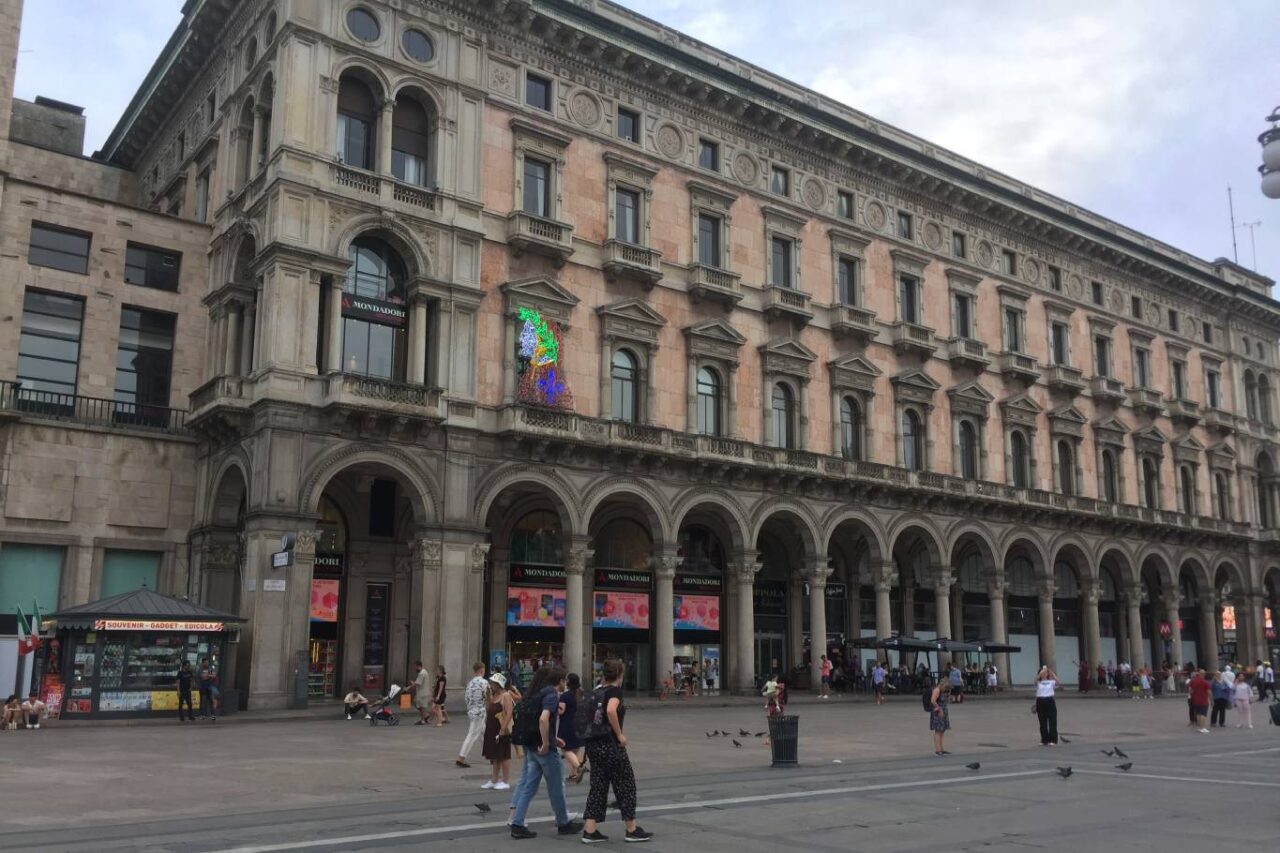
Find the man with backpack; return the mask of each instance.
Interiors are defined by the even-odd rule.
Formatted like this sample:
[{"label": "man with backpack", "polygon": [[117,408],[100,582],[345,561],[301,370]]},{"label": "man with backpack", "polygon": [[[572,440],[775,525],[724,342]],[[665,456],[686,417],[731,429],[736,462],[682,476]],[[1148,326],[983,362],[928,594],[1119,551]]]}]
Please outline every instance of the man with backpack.
[{"label": "man with backpack", "polygon": [[582,831],[583,823],[570,820],[566,809],[563,770],[558,748],[564,744],[556,735],[560,693],[564,687],[566,670],[558,666],[543,666],[537,670],[524,697],[516,706],[511,742],[524,748],[524,764],[513,798],[510,831],[513,840],[537,837],[525,824],[527,810],[545,775],[547,791],[555,816],[558,835],[573,835]]}]

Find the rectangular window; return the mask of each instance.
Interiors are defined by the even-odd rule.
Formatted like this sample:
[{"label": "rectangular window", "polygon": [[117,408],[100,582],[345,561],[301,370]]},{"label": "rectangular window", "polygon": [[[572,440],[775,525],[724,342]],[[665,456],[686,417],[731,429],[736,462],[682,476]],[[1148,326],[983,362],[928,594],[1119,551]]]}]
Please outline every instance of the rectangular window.
[{"label": "rectangular window", "polygon": [[115,400],[117,404],[114,413],[116,420],[123,422],[146,422],[152,419],[152,413],[147,411],[148,407],[169,407],[175,323],[175,315],[126,306],[122,310],[116,364]]},{"label": "rectangular window", "polygon": [[1206,401],[1211,408],[1221,408],[1220,391],[1220,374],[1215,370],[1206,370]]},{"label": "rectangular window", "polygon": [[634,143],[638,143],[640,138],[640,118],[638,114],[630,110],[619,108],[617,112],[617,134],[619,138]]},{"label": "rectangular window", "polygon": [[775,194],[783,196],[789,196],[789,172],[784,168],[774,165],[771,170],[770,190]]},{"label": "rectangular window", "polygon": [[844,305],[853,306],[857,304],[857,276],[858,268],[856,259],[846,258],[840,258],[838,262],[838,274],[839,296],[840,302]]},{"label": "rectangular window", "polygon": [[11,602],[5,608],[10,611],[15,604],[23,606],[24,613],[34,603],[38,603],[43,616],[58,610],[60,581],[65,558],[65,548],[61,546],[33,545],[12,542],[0,544],[0,601]]},{"label": "rectangular window", "polygon": [[1134,376],[1135,386],[1141,388],[1146,388],[1150,387],[1149,378],[1149,351],[1143,348],[1134,348]]},{"label": "rectangular window", "polygon": [[1142,309],[1141,298],[1137,296],[1131,296],[1131,316],[1141,319],[1142,314]]},{"label": "rectangular window", "polygon": [[207,124],[212,124],[215,118],[216,112],[216,95],[212,93],[207,97],[205,104],[205,118]]},{"label": "rectangular window", "polygon": [[405,183],[421,186],[427,186],[427,175],[426,160],[419,156],[394,148],[391,153],[392,165],[392,173],[395,178]]},{"label": "rectangular window", "polygon": [[104,551],[99,598],[106,598],[134,591],[143,588],[156,590],[162,556],[162,552],[108,549]]},{"label": "rectangular window", "polygon": [[84,305],[82,299],[28,289],[25,293],[16,378],[21,384],[24,404],[31,403],[56,409],[70,409],[75,406],[72,397],[77,391],[78,363]]},{"label": "rectangular window", "polygon": [[718,217],[701,212],[698,216],[698,256],[700,264],[711,267],[719,268],[723,266],[721,247],[721,235],[722,223]]},{"label": "rectangular window", "polygon": [[549,200],[550,196],[550,176],[551,168],[549,163],[535,159],[526,157],[524,161],[523,190],[523,209],[525,213],[545,218],[550,218]]},{"label": "rectangular window", "polygon": [[1170,308],[1168,310],[1168,326],[1170,330],[1177,331],[1178,329],[1178,313],[1176,309]]},{"label": "rectangular window", "polygon": [[903,322],[914,324],[921,324],[921,315],[918,297],[918,282],[913,276],[900,276],[899,291],[901,318]]},{"label": "rectangular window", "polygon": [[1005,342],[1006,351],[1017,353],[1022,353],[1021,326],[1021,312],[1012,308],[1006,308],[1004,312]]},{"label": "rectangular window", "polygon": [[1061,269],[1054,266],[1048,266],[1049,285],[1050,289],[1055,292],[1061,292],[1062,288],[1062,273]]},{"label": "rectangular window", "polygon": [[181,257],[180,253],[174,252],[131,242],[127,244],[124,276],[126,283],[173,292],[178,290]]},{"label": "rectangular window", "polygon": [[1178,361],[1171,361],[1172,385],[1172,390],[1174,398],[1179,400],[1186,399],[1185,364]]},{"label": "rectangular window", "polygon": [[206,171],[201,173],[197,178],[195,196],[195,217],[198,222],[206,222],[208,217],[208,209],[210,174]]},{"label": "rectangular window", "polygon": [[901,238],[907,240],[913,239],[913,219],[910,213],[903,211],[899,211],[897,215],[897,235]]},{"label": "rectangular window", "polygon": [[793,288],[792,261],[793,243],[788,239],[774,236],[771,241],[772,251],[771,267],[772,277],[771,283],[775,286],[787,288]]},{"label": "rectangular window", "polygon": [[534,74],[528,74],[526,78],[525,99],[526,104],[535,108],[550,112],[552,108],[552,84],[550,80]]},{"label": "rectangular window", "polygon": [[180,162],[185,159],[186,152],[185,143],[185,132],[180,132],[177,138],[176,145],[176,152],[177,160]]},{"label": "rectangular window", "polygon": [[1001,261],[1002,271],[1009,276],[1017,276],[1017,258],[1016,253],[1011,250],[1002,250],[1001,257]]},{"label": "rectangular window", "polygon": [[615,192],[615,235],[617,239],[630,244],[639,244],[640,240],[639,217],[640,198],[638,193],[632,190],[618,188]]},{"label": "rectangular window", "polygon": [[967,293],[955,293],[953,298],[954,302],[954,332],[957,337],[967,339],[973,339],[973,298]]},{"label": "rectangular window", "polygon": [[28,262],[32,265],[52,268],[74,273],[87,274],[91,237],[89,233],[33,222],[31,226]]},{"label": "rectangular window", "polygon": [[1092,303],[1099,306],[1103,305],[1103,288],[1100,282],[1095,281],[1091,283],[1091,299]]},{"label": "rectangular window", "polygon": [[1205,343],[1210,344],[1213,342],[1212,327],[1209,322],[1202,322],[1202,332]]},{"label": "rectangular window", "polygon": [[358,168],[369,170],[373,168],[374,147],[373,142],[373,124],[358,116],[339,112],[337,118],[337,155],[340,162]]},{"label": "rectangular window", "polygon": [[1104,336],[1095,336],[1095,375],[1108,378],[1111,376],[1110,367],[1110,339]]},{"label": "rectangular window", "polygon": [[698,167],[711,171],[719,171],[720,167],[719,145],[716,142],[705,139],[699,139]]},{"label": "rectangular window", "polygon": [[967,239],[965,234],[954,230],[951,237],[951,250],[954,257],[964,259],[967,257]]},{"label": "rectangular window", "polygon": [[1068,328],[1065,323],[1056,322],[1051,325],[1051,355],[1053,364],[1065,366],[1069,364]]},{"label": "rectangular window", "polygon": [[855,198],[853,193],[848,191],[838,191],[837,196],[837,214],[840,218],[852,220],[855,215]]}]

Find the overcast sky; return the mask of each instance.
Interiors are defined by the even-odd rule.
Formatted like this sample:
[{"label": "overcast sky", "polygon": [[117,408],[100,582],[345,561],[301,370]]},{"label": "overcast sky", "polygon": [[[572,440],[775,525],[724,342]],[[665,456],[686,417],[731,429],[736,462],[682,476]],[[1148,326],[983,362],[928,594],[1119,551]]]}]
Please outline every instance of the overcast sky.
[{"label": "overcast sky", "polygon": [[[1258,190],[1262,120],[1280,101],[1280,4],[1272,0],[1124,0],[1072,0],[1055,4],[1000,0],[901,0],[891,4],[842,0],[627,0],[624,5],[885,121],[1204,258],[1232,257],[1226,186],[1234,187],[1236,223],[1262,222],[1254,231],[1259,272],[1280,278],[1280,201],[1268,201]],[[16,94],[29,99],[41,94],[85,106],[88,120],[87,154],[101,145],[180,17],[181,0],[129,0],[129,16],[108,0],[26,0]],[[1240,263],[1253,267],[1249,229],[1237,229]]]}]

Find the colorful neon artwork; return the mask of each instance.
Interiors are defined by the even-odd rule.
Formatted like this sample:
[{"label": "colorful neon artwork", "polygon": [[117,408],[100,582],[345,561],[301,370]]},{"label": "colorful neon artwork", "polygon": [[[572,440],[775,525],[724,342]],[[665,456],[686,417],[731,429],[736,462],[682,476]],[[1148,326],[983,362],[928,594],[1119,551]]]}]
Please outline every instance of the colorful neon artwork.
[{"label": "colorful neon artwork", "polygon": [[562,346],[559,324],[546,320],[539,312],[526,308],[520,308],[516,314],[523,324],[519,338],[519,355],[524,363],[517,391],[518,398],[523,402],[560,409],[573,409],[573,396],[564,380],[560,357]]}]

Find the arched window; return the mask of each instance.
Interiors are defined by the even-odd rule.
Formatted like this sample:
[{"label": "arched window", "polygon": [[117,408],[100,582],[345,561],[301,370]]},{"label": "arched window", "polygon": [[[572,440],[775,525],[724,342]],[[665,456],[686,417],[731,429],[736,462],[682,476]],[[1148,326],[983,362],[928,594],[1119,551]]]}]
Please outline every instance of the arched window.
[{"label": "arched window", "polygon": [[1154,459],[1145,456],[1142,461],[1144,505],[1149,508],[1157,508],[1159,500],[1159,488],[1158,469]]},{"label": "arched window", "polygon": [[772,393],[772,410],[774,446],[787,449],[794,449],[796,436],[795,425],[795,405],[793,392],[787,384],[780,382],[775,384]]},{"label": "arched window", "polygon": [[510,561],[514,564],[531,564],[562,565],[562,537],[558,515],[554,511],[538,510],[526,514],[515,524],[511,532],[510,549]]},{"label": "arched window", "polygon": [[924,469],[924,441],[923,428],[920,418],[914,410],[908,409],[903,412],[902,430],[903,465],[907,470],[918,471]]},{"label": "arched window", "polygon": [[978,479],[978,446],[976,429],[970,421],[964,419],[959,426],[959,447],[961,476],[967,479]]},{"label": "arched window", "polygon": [[260,129],[259,146],[255,154],[259,167],[265,165],[270,150],[271,140],[272,105],[274,90],[273,83],[269,78],[262,90],[259,103],[260,115]]},{"label": "arched window", "polygon": [[1257,388],[1259,417],[1265,425],[1271,426],[1273,422],[1272,413],[1272,404],[1270,384],[1269,380],[1265,374],[1259,374],[1257,382]]},{"label": "arched window", "polygon": [[432,129],[428,112],[419,101],[402,93],[396,98],[392,120],[392,162],[391,167],[393,176],[404,182],[421,186],[430,186]]},{"label": "arched window", "polygon": [[338,95],[336,152],[340,162],[360,169],[371,170],[375,169],[375,129],[378,119],[378,107],[374,95],[366,84],[352,75],[348,74],[341,77]]},{"label": "arched window", "polygon": [[317,523],[318,533],[315,549],[317,555],[345,554],[347,546],[347,525],[344,516],[333,500],[326,495],[321,498],[318,509],[322,519]]},{"label": "arched window", "polygon": [[1115,455],[1110,449],[1104,449],[1102,453],[1102,483],[1103,499],[1109,503],[1118,503],[1119,495],[1118,473],[1116,464]]},{"label": "arched window", "polygon": [[595,567],[644,571],[648,571],[653,555],[652,540],[646,528],[636,521],[625,518],[617,518],[604,525],[593,538],[594,549],[593,562]]},{"label": "arched window", "polygon": [[264,41],[269,42],[274,36],[277,26],[277,14],[273,11],[267,17],[264,29]]},{"label": "arched window", "polygon": [[406,314],[403,308],[407,275],[404,265],[398,254],[382,240],[366,236],[353,240],[349,253],[351,262],[342,290],[350,296],[343,299],[343,372],[401,381],[406,377],[407,355]]},{"label": "arched window", "polygon": [[1069,440],[1061,439],[1057,443],[1058,483],[1060,493],[1067,496],[1075,495],[1075,468],[1073,448]]},{"label": "arched window", "polygon": [[638,370],[636,358],[626,349],[616,349],[612,357],[611,368],[612,407],[610,412],[615,419],[635,423],[638,419],[639,401]]},{"label": "arched window", "polygon": [[250,38],[245,49],[245,60],[244,67],[246,72],[251,70],[257,59],[258,42],[256,38]]},{"label": "arched window", "polygon": [[1251,370],[1246,370],[1244,376],[1246,407],[1247,417],[1252,420],[1256,420],[1258,416],[1257,383],[1254,375]]},{"label": "arched window", "polygon": [[700,434],[719,437],[722,433],[721,418],[721,387],[720,378],[716,371],[709,367],[703,367],[698,370],[696,380],[696,409],[697,429]]},{"label": "arched window", "polygon": [[841,429],[841,449],[843,457],[850,460],[862,460],[862,444],[861,440],[862,424],[858,403],[851,397],[846,396],[841,399],[840,419]]},{"label": "arched window", "polygon": [[251,166],[254,153],[252,149],[252,134],[254,117],[254,102],[250,99],[245,102],[241,109],[236,130],[237,137],[235,141],[235,188],[241,188],[247,184],[251,175]]},{"label": "arched window", "polygon": [[1179,475],[1180,479],[1182,511],[1190,516],[1196,514],[1194,476],[1190,466],[1185,465],[1180,467]]},{"label": "arched window", "polygon": [[1216,472],[1214,476],[1216,491],[1216,503],[1217,517],[1222,520],[1231,520],[1230,503],[1230,495],[1227,478],[1223,472]]},{"label": "arched window", "polygon": [[1030,463],[1027,438],[1021,430],[1013,430],[1010,436],[1011,475],[1012,485],[1016,488],[1024,489],[1029,488],[1030,480]]}]

